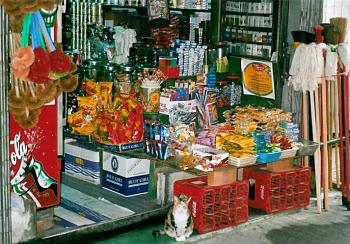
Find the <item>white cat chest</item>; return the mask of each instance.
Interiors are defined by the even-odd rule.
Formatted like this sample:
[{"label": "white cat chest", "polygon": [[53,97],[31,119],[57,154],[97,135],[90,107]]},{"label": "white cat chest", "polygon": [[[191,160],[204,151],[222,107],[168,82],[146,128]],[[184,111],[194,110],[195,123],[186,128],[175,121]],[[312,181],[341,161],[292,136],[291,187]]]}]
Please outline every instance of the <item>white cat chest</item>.
[{"label": "white cat chest", "polygon": [[111,190],[126,196],[130,196],[138,194],[147,193],[148,191],[149,178],[150,164],[150,160],[147,159],[131,158],[103,151],[103,159],[102,184],[104,188]]}]

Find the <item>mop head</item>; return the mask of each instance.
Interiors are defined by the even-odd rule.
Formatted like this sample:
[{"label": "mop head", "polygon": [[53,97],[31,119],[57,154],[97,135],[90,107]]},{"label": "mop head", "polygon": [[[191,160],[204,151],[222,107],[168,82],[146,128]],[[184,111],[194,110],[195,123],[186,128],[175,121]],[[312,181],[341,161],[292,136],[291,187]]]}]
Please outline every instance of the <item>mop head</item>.
[{"label": "mop head", "polygon": [[325,69],[325,76],[327,80],[335,81],[337,75],[338,61],[338,55],[336,51],[336,46],[330,45],[327,48],[326,58]]},{"label": "mop head", "polygon": [[289,73],[290,74],[289,83],[293,85],[294,90],[303,92],[310,91],[314,91],[318,86],[321,82],[321,77],[323,73],[324,62],[322,49],[326,46],[319,44],[312,43],[308,45],[302,44],[299,46],[297,48],[294,55]]},{"label": "mop head", "polygon": [[337,51],[339,59],[342,65],[345,66],[347,74],[350,70],[350,45],[347,43],[342,43],[338,45]]}]

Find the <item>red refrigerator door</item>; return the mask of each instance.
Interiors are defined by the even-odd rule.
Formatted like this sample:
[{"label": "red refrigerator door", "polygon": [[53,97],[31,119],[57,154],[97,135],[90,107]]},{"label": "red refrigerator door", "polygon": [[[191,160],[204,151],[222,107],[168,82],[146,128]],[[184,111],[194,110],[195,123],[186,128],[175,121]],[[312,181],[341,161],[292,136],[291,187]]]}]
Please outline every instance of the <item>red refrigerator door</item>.
[{"label": "red refrigerator door", "polygon": [[23,129],[17,124],[11,114],[10,123],[10,153],[11,171],[10,178],[13,191],[25,198],[28,198],[34,201],[38,209],[45,208],[52,206],[58,205],[60,201],[60,177],[61,163],[57,156],[57,104],[53,102],[52,104],[43,106],[38,125],[31,129]]}]

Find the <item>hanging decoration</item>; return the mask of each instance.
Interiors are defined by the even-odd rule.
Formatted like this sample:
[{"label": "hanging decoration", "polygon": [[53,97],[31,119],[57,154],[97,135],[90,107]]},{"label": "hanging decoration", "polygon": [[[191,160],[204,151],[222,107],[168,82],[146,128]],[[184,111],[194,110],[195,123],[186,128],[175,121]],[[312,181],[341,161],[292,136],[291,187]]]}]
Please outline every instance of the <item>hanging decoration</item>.
[{"label": "hanging decoration", "polygon": [[39,11],[32,14],[28,14],[24,17],[20,46],[11,57],[11,71],[14,77],[12,86],[9,92],[9,110],[13,115],[16,121],[24,128],[33,128],[38,122],[42,106],[51,101],[61,94],[61,91],[70,92],[76,89],[78,85],[77,75],[73,75],[77,68],[68,55],[63,53],[59,44],[54,45],[48,32],[44,21]]},{"label": "hanging decoration", "polygon": [[22,29],[22,23],[26,14],[36,13],[35,12],[41,9],[50,10],[54,9],[56,5],[62,2],[62,0],[0,0],[0,4],[3,5],[4,8],[6,12],[9,16],[9,24],[11,32],[20,33]]}]

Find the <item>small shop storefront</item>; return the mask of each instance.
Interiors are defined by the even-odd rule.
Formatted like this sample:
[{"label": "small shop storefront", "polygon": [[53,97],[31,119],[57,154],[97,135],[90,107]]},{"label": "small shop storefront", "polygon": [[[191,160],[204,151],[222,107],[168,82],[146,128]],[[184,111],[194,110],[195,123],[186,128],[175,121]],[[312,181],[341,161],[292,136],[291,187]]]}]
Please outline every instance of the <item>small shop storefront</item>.
[{"label": "small shop storefront", "polygon": [[[86,0],[38,1],[31,5],[0,0],[1,91],[0,95],[1,141],[1,216],[2,242],[85,240],[95,234],[122,228],[155,218],[166,216],[171,206],[184,203],[191,214],[196,234],[202,234],[249,222],[263,215],[309,207],[311,193],[317,196],[317,208],[308,210],[321,212],[322,207],[328,210],[328,190],[335,184],[342,192],[343,204],[350,209],[349,141],[348,85],[349,49],[344,43],[347,27],[347,18],[332,18],[330,23],[322,24],[321,14],[316,12],[313,19],[305,19],[297,25],[290,17],[294,10],[290,1],[266,0],[138,1],[90,1]],[[308,2],[307,6],[322,9],[322,3]],[[294,39],[287,43],[291,30]],[[298,31],[308,25],[307,31]]]}]

